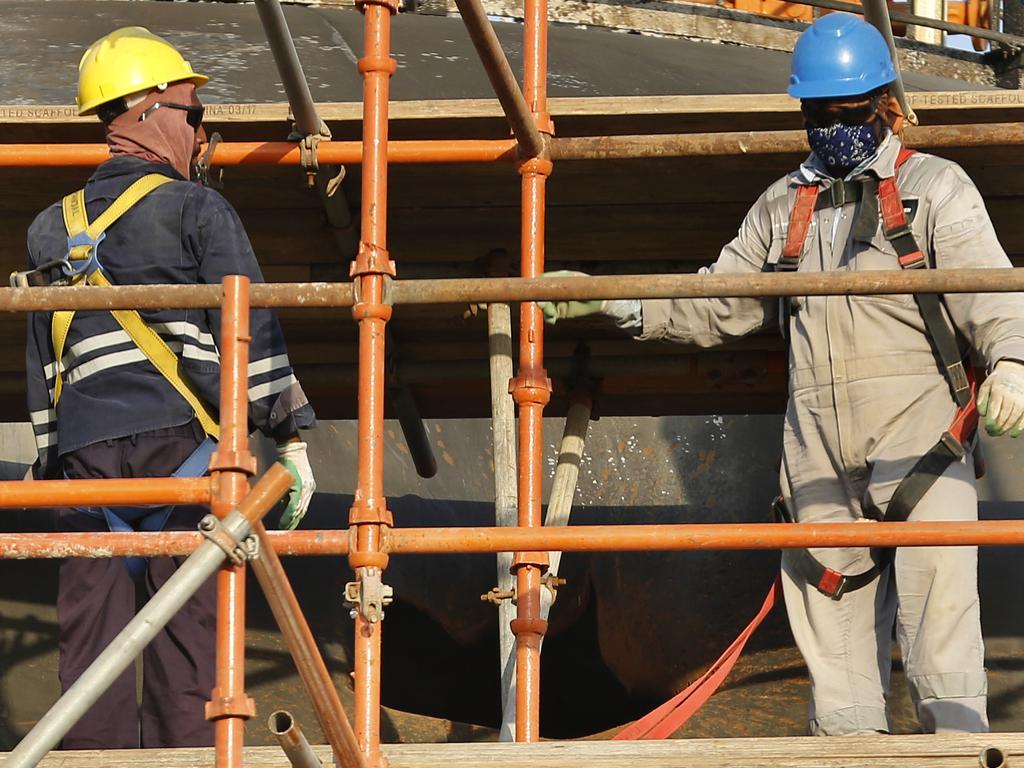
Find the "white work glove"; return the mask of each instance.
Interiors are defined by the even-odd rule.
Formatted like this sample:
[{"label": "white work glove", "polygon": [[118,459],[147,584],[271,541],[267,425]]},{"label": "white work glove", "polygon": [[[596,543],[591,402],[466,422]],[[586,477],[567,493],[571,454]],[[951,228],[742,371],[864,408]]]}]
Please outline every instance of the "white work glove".
[{"label": "white work glove", "polygon": [[999,360],[992,372],[981,385],[978,396],[978,410],[980,415],[985,417],[986,432],[996,437],[1009,431],[1010,437],[1017,438],[1024,427],[1024,364],[1011,360]]},{"label": "white work glove", "polygon": [[279,527],[290,531],[297,527],[307,511],[316,486],[314,478],[307,454],[307,443],[299,441],[276,444],[278,460],[292,475],[293,481],[289,492],[287,506],[280,520]]},{"label": "white work glove", "polygon": [[[641,316],[642,311],[638,300],[571,300],[567,301],[541,301],[537,303],[544,315],[545,324],[554,325],[559,320],[578,318],[596,314],[602,314],[613,318],[618,326],[625,328],[638,327],[642,325]],[[587,273],[569,270],[557,270],[543,273],[541,277],[586,277]]]}]

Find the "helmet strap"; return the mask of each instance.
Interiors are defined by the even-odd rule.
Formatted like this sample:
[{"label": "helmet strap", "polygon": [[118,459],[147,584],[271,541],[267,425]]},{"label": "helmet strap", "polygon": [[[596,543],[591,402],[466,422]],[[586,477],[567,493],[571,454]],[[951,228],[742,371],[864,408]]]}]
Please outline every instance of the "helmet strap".
[{"label": "helmet strap", "polygon": [[903,133],[906,123],[906,117],[901,107],[897,98],[891,94],[887,94],[880,105],[880,117],[890,128],[895,135],[903,142]]}]

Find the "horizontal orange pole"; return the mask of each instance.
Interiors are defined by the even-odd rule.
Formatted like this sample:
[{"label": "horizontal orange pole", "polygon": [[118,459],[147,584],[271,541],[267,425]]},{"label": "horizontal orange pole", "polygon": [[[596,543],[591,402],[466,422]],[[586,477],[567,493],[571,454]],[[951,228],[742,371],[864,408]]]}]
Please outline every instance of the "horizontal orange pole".
[{"label": "horizontal orange pole", "polygon": [[[547,527],[531,528],[424,528],[394,529],[384,536],[384,550],[393,554],[431,554],[492,553],[502,551],[638,551],[753,550],[822,547],[939,546],[1011,546],[1024,544],[1024,521],[983,521],[922,523],[762,524],[758,523]],[[202,537],[192,532],[165,532],[159,533],[25,533],[0,534],[0,559],[175,555],[185,555],[196,549]],[[350,537],[347,530],[271,531],[267,533],[276,553],[283,556],[306,556],[347,555]]]},{"label": "horizontal orange pole", "polygon": [[212,493],[211,478],[199,478],[92,479],[29,481],[0,481],[0,508],[49,507],[76,506],[84,507],[101,506],[168,505],[209,505]]},{"label": "horizontal orange pole", "polygon": [[[388,147],[389,163],[457,163],[490,162],[504,158],[511,159],[515,157],[516,142],[511,139],[499,140],[420,140],[391,142]],[[110,158],[106,144],[69,144],[0,144],[0,167],[93,167]],[[300,152],[295,142],[223,142],[215,150],[212,164],[218,166],[257,165],[300,165]],[[357,141],[327,142],[318,144],[317,156],[320,163],[339,164],[359,164],[362,159],[362,143]]]},{"label": "horizontal orange pole", "polygon": [[[205,540],[200,534],[186,531],[152,533],[20,533],[0,534],[0,559],[20,559],[77,557],[96,558],[132,556],[188,556]],[[348,531],[268,531],[267,535],[278,555],[285,556],[318,555],[344,555],[348,549]]]},{"label": "horizontal orange pole", "polygon": [[931,546],[936,545],[1024,545],[1024,521],[978,521],[974,522],[941,522],[801,524],[735,523],[726,524],[589,526],[518,528],[445,528],[393,529],[386,535],[383,550],[395,554],[489,553],[503,551],[645,551],[720,550],[751,550],[823,547]]}]

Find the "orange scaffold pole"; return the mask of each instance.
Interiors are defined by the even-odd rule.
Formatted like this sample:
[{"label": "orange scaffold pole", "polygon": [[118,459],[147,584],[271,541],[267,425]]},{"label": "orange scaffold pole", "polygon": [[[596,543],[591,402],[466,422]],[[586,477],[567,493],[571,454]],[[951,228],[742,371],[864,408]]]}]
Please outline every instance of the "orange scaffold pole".
[{"label": "orange scaffold pole", "polygon": [[[520,306],[520,366],[518,374],[509,385],[519,410],[518,503],[518,525],[527,529],[541,527],[543,452],[542,420],[544,407],[550,399],[551,385],[544,368],[543,351],[544,329],[542,314],[536,302],[526,302]],[[540,593],[542,577],[548,566],[547,550],[518,550],[513,555],[512,570],[516,577],[517,615],[510,625],[516,640],[516,715],[515,738],[519,743],[539,741],[540,680],[540,646],[548,625],[541,617]],[[521,274],[525,278],[537,277],[544,272],[545,203],[546,182],[553,165],[544,150],[538,156],[521,158],[518,169],[522,179]],[[526,0],[524,35],[524,95],[538,130],[549,137],[554,131],[547,107],[546,80],[547,54],[547,0]]]},{"label": "orange scaffold pole", "polygon": [[393,309],[385,300],[385,286],[396,274],[387,250],[387,208],[389,81],[397,66],[390,54],[391,16],[398,11],[397,0],[357,0],[364,17],[364,54],[357,64],[364,78],[363,99],[361,234],[358,252],[350,270],[357,292],[352,314],[359,327],[358,433],[358,480],[348,522],[355,531],[355,548],[349,552],[349,562],[357,581],[345,589],[354,603],[354,731],[369,766],[386,764],[380,749],[381,622],[387,589],[382,583],[389,556],[381,548],[382,534],[394,523],[383,493],[383,415],[385,372],[385,330]]},{"label": "orange scaffold pole", "polygon": [[[248,277],[228,276],[223,280],[222,343],[220,382],[220,441],[210,463],[211,474],[216,491],[210,510],[221,519],[238,505],[248,492],[248,477],[256,473],[256,459],[249,450],[248,430],[249,286]],[[244,722],[255,715],[255,702],[244,693],[245,565],[233,565],[226,561],[218,573],[216,684],[206,708],[206,718],[215,722],[215,768],[241,768]]]},{"label": "orange scaffold pole", "polygon": [[[1024,528],[1018,519],[954,522],[940,522],[801,524],[748,523],[546,527],[528,528],[402,528],[390,530],[383,540],[383,550],[392,554],[463,554],[526,550],[553,550],[572,552],[756,550],[837,547],[950,546],[1024,546]],[[204,540],[198,533],[179,531],[155,533],[22,533],[0,534],[0,559],[188,555]],[[350,536],[347,530],[267,531],[267,541],[279,556],[343,556],[349,553]]]}]

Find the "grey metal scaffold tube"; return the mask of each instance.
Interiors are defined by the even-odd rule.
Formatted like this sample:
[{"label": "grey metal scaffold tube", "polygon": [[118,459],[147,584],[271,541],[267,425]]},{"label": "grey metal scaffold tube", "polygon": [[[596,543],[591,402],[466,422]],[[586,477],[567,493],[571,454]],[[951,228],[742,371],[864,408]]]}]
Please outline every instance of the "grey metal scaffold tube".
[{"label": "grey metal scaffold tube", "polygon": [[[813,273],[606,275],[584,277],[480,278],[397,280],[392,283],[390,297],[393,304],[450,304],[522,301],[718,297],[758,297],[848,295],[884,295],[918,293],[999,293],[1024,291],[1024,269],[1013,268],[929,269],[925,270]],[[0,289],[0,311],[44,311],[56,309],[95,310],[125,309],[216,308],[221,302],[219,285],[147,285],[104,287],[44,287]],[[348,307],[353,305],[352,285],[345,283],[269,283],[251,285],[250,303],[253,308],[314,307]]]},{"label": "grey metal scaffold tube", "polygon": [[281,78],[295,121],[295,128],[302,135],[320,134],[322,123],[318,115],[281,7],[278,0],[255,0],[256,7]]},{"label": "grey metal scaffold tube", "polygon": [[[200,587],[213,575],[228,556],[227,551],[214,538],[208,538],[185,562],[39,721],[3,762],[4,768],[32,768],[52,749],[56,747],[65,734],[88,710]],[[274,464],[252,490],[240,506],[219,523],[219,534],[215,537],[226,541],[241,542],[249,535],[253,523],[263,517],[291,486],[291,475],[282,465]]]}]

